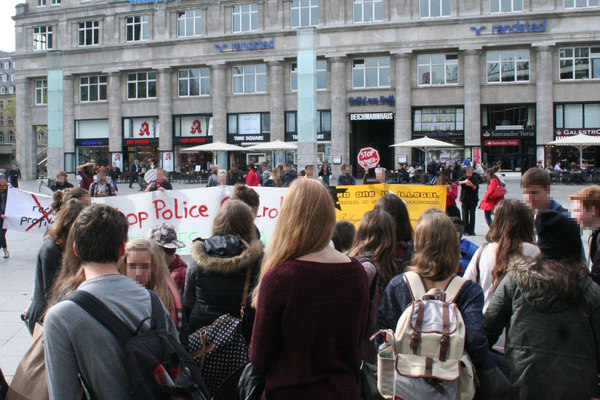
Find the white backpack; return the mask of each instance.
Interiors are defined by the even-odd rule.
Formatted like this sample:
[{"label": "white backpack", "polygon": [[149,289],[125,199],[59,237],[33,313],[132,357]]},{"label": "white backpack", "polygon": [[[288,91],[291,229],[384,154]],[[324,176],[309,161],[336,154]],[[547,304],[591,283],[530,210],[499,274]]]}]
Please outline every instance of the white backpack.
[{"label": "white backpack", "polygon": [[398,320],[395,332],[389,330],[383,331],[388,348],[380,351],[378,357],[378,387],[382,395],[391,398],[393,389],[393,400],[430,399],[472,399],[475,394],[475,382],[472,364],[464,348],[465,340],[465,325],[461,314],[454,301],[466,280],[456,275],[450,282],[446,290],[432,289],[426,293],[420,276],[413,272],[406,272],[403,277],[409,286],[413,300]]}]

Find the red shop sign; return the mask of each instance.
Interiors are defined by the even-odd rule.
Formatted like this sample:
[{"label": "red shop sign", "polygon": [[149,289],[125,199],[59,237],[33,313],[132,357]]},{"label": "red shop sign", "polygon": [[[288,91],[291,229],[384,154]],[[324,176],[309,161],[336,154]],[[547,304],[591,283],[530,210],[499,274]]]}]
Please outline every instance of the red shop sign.
[{"label": "red shop sign", "polygon": [[503,140],[485,140],[484,142],[484,146],[519,146],[520,144],[520,140],[518,139],[507,139]]}]

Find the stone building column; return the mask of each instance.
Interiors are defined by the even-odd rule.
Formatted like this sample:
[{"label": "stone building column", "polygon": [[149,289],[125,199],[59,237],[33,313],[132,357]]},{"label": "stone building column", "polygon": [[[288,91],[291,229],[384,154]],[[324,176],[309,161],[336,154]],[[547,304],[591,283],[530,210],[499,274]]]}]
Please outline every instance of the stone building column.
[{"label": "stone building column", "polygon": [[[160,128],[159,145],[159,151],[173,151],[173,131],[172,108],[172,91],[171,68],[158,68],[158,90],[159,114],[159,124]],[[162,159],[158,161],[161,166],[162,164]]]},{"label": "stone building column", "polygon": [[554,129],[553,104],[553,73],[552,50],[551,46],[542,46],[535,48],[537,50],[536,61],[536,143],[539,147],[555,139],[553,133]]},{"label": "stone building column", "polygon": [[[347,100],[346,97],[346,69],[347,57],[342,56],[330,58],[331,72],[330,77],[331,93],[331,156],[336,156],[338,155],[342,157],[342,163],[351,163],[349,144],[348,117],[346,113]],[[341,174],[341,165],[332,165],[332,170],[334,177]]]},{"label": "stone building column", "polygon": [[465,147],[473,146],[477,147],[481,146],[481,103],[480,68],[480,50],[466,50],[464,60],[464,107],[464,125]]},{"label": "stone building column", "polygon": [[285,131],[285,127],[284,112],[285,108],[284,99],[284,76],[283,64],[280,60],[268,62],[269,73],[270,111],[270,141],[279,140],[284,141]]},{"label": "stone building column", "polygon": [[18,95],[16,97],[16,145],[17,161],[19,165],[23,179],[31,180],[37,178],[37,165],[36,158],[37,148],[36,135],[30,119],[30,104],[34,95],[31,81],[26,78],[19,77],[15,79],[15,91]]},{"label": "stone building column", "polygon": [[[395,84],[396,88],[395,99],[395,119],[394,142],[397,143],[411,140],[412,132],[412,118],[411,114],[412,100],[411,75],[411,63],[412,53],[400,53],[394,55],[395,71]],[[396,164],[399,154],[406,154],[408,163],[412,163],[412,149],[404,147],[395,147],[394,160],[394,165]]]},{"label": "stone building column", "polygon": [[122,132],[121,89],[121,81],[122,73],[119,71],[113,71],[108,74],[108,108],[109,130],[109,152],[122,152],[123,135]]},{"label": "stone building column", "polygon": [[[63,139],[64,149],[63,153],[74,153],[75,151],[74,115],[74,77],[71,75],[65,75],[63,79]],[[60,164],[64,164],[63,160]]]},{"label": "stone building column", "polygon": [[[211,80],[212,109],[213,125],[213,142],[220,141],[226,143],[227,141],[227,83],[227,64],[216,64],[211,66],[212,75]],[[227,157],[226,153],[222,153],[218,161],[219,165],[221,169],[228,169]]]}]

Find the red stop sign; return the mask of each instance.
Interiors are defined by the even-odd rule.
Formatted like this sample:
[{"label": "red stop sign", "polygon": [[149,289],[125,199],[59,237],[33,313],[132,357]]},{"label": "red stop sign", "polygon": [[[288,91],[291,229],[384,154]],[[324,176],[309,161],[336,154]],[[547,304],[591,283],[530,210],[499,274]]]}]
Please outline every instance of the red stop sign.
[{"label": "red stop sign", "polygon": [[371,147],[367,147],[360,150],[358,154],[358,164],[364,168],[372,168],[376,167],[380,160],[380,156],[378,150]]}]

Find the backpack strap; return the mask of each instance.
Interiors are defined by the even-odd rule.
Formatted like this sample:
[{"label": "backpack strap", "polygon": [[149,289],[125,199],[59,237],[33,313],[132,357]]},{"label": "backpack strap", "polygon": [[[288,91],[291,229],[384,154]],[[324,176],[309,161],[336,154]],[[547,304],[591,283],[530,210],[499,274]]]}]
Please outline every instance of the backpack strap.
[{"label": "backpack strap", "polygon": [[115,335],[124,347],[129,340],[134,337],[134,333],[126,326],[124,322],[117,317],[103,302],[93,295],[83,290],[77,290],[65,299],[73,302],[78,305],[107,329],[114,335]]},{"label": "backpack strap", "polygon": [[453,303],[461,291],[463,286],[466,282],[465,279],[457,275],[456,274],[452,280],[449,283],[445,290],[446,296],[446,303]]},{"label": "backpack strap", "polygon": [[475,265],[476,269],[476,283],[479,284],[480,284],[480,262],[482,254],[484,250],[489,243],[485,242],[481,247],[481,249],[479,252],[477,256]]},{"label": "backpack strap", "polygon": [[[155,323],[154,327],[167,330],[167,325],[165,315],[165,310],[162,302],[154,291],[147,289],[150,295],[152,312],[151,310],[151,319],[153,319]],[[136,333],[140,334],[139,333],[146,319],[143,319],[138,326]]]},{"label": "backpack strap", "polygon": [[410,271],[404,273],[404,278],[409,287],[411,294],[413,300],[422,300],[426,293],[426,291],[420,276],[417,273]]}]

